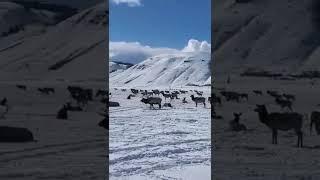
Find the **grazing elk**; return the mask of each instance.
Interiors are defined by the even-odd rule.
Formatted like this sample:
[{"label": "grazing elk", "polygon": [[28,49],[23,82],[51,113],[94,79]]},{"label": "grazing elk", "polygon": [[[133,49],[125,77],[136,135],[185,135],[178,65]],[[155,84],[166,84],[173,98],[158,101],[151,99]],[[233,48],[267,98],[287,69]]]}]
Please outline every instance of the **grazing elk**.
[{"label": "grazing elk", "polygon": [[277,132],[278,130],[287,131],[293,129],[296,133],[298,137],[297,146],[302,148],[303,144],[303,139],[302,126],[303,122],[302,121],[303,117],[301,114],[297,113],[268,113],[268,112],[265,105],[256,105],[256,108],[253,110],[258,113],[259,119],[260,121],[272,130],[272,144],[277,144]]},{"label": "grazing elk", "polygon": [[8,106],[8,101],[6,97],[4,98],[0,101],[0,105],[3,106]]},{"label": "grazing elk", "polygon": [[181,99],[179,98],[178,97],[178,93],[173,92],[173,94],[172,92],[170,98],[173,99]]},{"label": "grazing elk", "polygon": [[284,97],[288,100],[293,100],[294,101],[295,100],[295,96],[290,94],[287,94],[283,93],[283,97]]},{"label": "grazing elk", "polygon": [[186,101],[186,97],[184,97],[182,101],[182,103],[187,104],[185,103],[189,103]]},{"label": "grazing elk", "polygon": [[62,105],[64,106],[58,111],[56,118],[59,119],[68,119],[68,113],[67,112],[68,110],[66,105]]},{"label": "grazing elk", "polygon": [[262,91],[258,90],[253,90],[253,94],[254,93],[257,95],[263,95]]},{"label": "grazing elk", "polygon": [[51,91],[52,94],[53,93],[56,91],[52,88],[38,88],[38,91],[42,93],[42,94],[46,94],[49,95]]},{"label": "grazing elk", "polygon": [[127,98],[127,99],[131,99],[131,97],[136,97],[132,94],[129,94]]},{"label": "grazing elk", "polygon": [[315,124],[315,128],[318,135],[320,135],[320,112],[316,111],[313,111],[311,114],[310,120],[311,118],[310,127],[310,135],[312,132],[312,125]]},{"label": "grazing elk", "polygon": [[180,93],[185,94],[189,91],[181,90],[180,89]]},{"label": "grazing elk", "polygon": [[196,94],[199,96],[202,96],[204,94],[202,92],[198,92],[197,90]]},{"label": "grazing elk", "polygon": [[240,122],[240,116],[243,114],[241,113],[233,113],[234,117],[234,120],[233,120],[229,122],[230,128],[233,131],[243,131],[247,130],[247,129],[245,125],[240,123],[239,120]]},{"label": "grazing elk", "polygon": [[281,96],[277,91],[273,91],[267,90],[267,94],[268,94],[273,97],[276,98],[281,98]]},{"label": "grazing elk", "polygon": [[160,95],[160,91],[156,89],[157,90],[152,90],[152,91],[154,95],[158,95],[159,96]]},{"label": "grazing elk", "polygon": [[25,90],[24,91],[28,88],[24,85],[17,85],[15,86],[19,89]]},{"label": "grazing elk", "polygon": [[167,107],[171,107],[172,109],[172,107],[171,103],[164,103],[164,105],[162,106]]},{"label": "grazing elk", "polygon": [[196,108],[198,103],[203,103],[205,108],[206,104],[205,101],[207,100],[203,97],[194,97],[194,95],[189,96],[191,97],[192,101],[194,101],[196,104]]},{"label": "grazing elk", "polygon": [[11,142],[28,142],[35,141],[34,138],[33,133],[29,130],[25,128],[12,127],[4,126],[0,126],[0,142],[6,142],[4,143]]},{"label": "grazing elk", "polygon": [[233,100],[237,102],[241,101],[240,100],[240,96],[237,92],[225,91],[221,91],[220,94],[225,97],[226,101],[230,101]]},{"label": "grazing elk", "polygon": [[108,113],[103,113],[105,114],[99,113],[101,115],[105,117],[98,123],[98,126],[102,127],[108,130],[109,128],[109,120]]},{"label": "grazing elk", "polygon": [[166,101],[167,98],[171,98],[171,94],[166,94],[168,93],[161,92],[161,93],[165,99]]},{"label": "grazing elk", "polygon": [[98,89],[95,95],[95,97],[102,96],[107,96],[108,94],[106,90],[104,90]]},{"label": "grazing elk", "polygon": [[134,89],[130,89],[133,94],[138,94],[139,92],[139,90]]},{"label": "grazing elk", "polygon": [[238,95],[243,99],[246,99],[248,102],[248,94],[246,93],[242,93]]},{"label": "grazing elk", "polygon": [[152,106],[155,104],[156,104],[160,107],[158,108],[161,109],[161,103],[162,99],[159,97],[150,97],[146,98],[140,99],[142,100],[140,101],[146,104],[150,104],[150,109],[152,108],[156,109]]}]

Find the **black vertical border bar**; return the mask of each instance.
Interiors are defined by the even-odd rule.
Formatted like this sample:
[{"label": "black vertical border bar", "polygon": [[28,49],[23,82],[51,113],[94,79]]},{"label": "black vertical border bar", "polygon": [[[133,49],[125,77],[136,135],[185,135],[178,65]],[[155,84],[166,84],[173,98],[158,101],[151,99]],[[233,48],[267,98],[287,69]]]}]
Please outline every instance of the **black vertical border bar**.
[{"label": "black vertical border bar", "polygon": [[[106,0],[106,4],[107,8],[106,9],[107,18],[106,34],[107,32],[106,41],[106,56],[104,59],[105,62],[106,60],[106,88],[108,100],[109,101],[109,64],[109,11],[109,0]],[[107,180],[109,180],[109,110],[108,103],[107,101],[106,108],[107,120],[108,124],[108,128],[106,136],[106,146],[107,144],[106,151],[106,157],[107,155],[106,162],[105,166],[106,168],[106,174],[104,179]]]},{"label": "black vertical border bar", "polygon": [[[214,79],[213,81],[214,74],[213,70],[214,60],[214,36],[213,32],[214,20],[214,11],[213,13],[214,5],[214,1],[216,0],[211,0],[211,49],[210,60],[209,67],[210,65],[211,79],[211,97],[213,97],[213,93]],[[211,180],[213,180],[214,174],[214,132],[213,134],[214,128],[214,124],[213,126],[214,118],[214,105],[213,107],[211,103],[211,124],[210,122],[211,128],[210,127],[211,133]]]}]

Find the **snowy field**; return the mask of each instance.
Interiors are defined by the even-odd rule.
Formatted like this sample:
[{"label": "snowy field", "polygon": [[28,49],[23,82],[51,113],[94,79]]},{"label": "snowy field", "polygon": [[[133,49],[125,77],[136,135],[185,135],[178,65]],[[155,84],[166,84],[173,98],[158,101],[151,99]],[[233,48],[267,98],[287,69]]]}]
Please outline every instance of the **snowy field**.
[{"label": "snowy field", "polygon": [[[316,135],[315,129],[311,135],[309,130],[310,122],[310,116],[311,112],[320,109],[320,98],[319,94],[320,80],[299,80],[294,81],[280,80],[275,80],[264,78],[245,78],[233,77],[230,84],[225,83],[226,78],[216,80],[214,92],[218,96],[222,97],[217,88],[224,88],[227,90],[249,94],[249,101],[243,100],[239,103],[235,102],[227,102],[222,98],[222,106],[216,105],[216,111],[217,115],[221,115],[224,119],[215,119],[213,123],[214,150],[214,168],[213,175],[215,179],[220,180],[230,179],[245,180],[267,180],[271,179],[278,180],[311,180],[320,178],[319,168],[320,162],[320,145],[319,141],[320,137]],[[281,93],[286,93],[295,95],[296,99],[293,103],[292,110],[303,115],[303,132],[304,148],[296,148],[297,137],[293,130],[287,131],[278,131],[278,144],[274,146],[271,142],[272,138],[270,129],[259,121],[258,114],[253,111],[257,104],[265,104],[269,112],[283,112],[289,110],[283,109],[275,103],[274,98],[265,93],[268,90],[275,90]],[[229,130],[229,121],[234,120],[233,112],[242,112],[240,122],[247,126],[247,131],[234,132]],[[262,90],[263,96],[256,95],[251,90]],[[315,83],[313,86],[311,81]]]},{"label": "snowy field", "polygon": [[[180,179],[186,180],[190,179],[210,179],[211,155],[210,149],[211,139],[211,132],[210,128],[211,122],[211,109],[210,104],[206,99],[206,109],[201,103],[195,108],[195,103],[191,101],[190,95],[195,93],[190,91],[188,93],[179,95],[179,99],[171,100],[173,108],[164,107],[159,110],[157,105],[155,105],[156,110],[150,110],[149,105],[140,102],[142,95],[138,95],[129,99],[126,98],[131,93],[130,89],[126,90],[110,88],[111,95],[109,101],[115,101],[120,103],[120,107],[110,107],[110,120],[109,143],[109,161],[110,179],[116,180],[120,179],[137,180]],[[201,88],[204,92],[203,96],[207,98],[210,94],[210,88]],[[182,98],[186,96],[187,104],[182,103]],[[160,95],[163,100],[162,106],[165,102],[164,98]],[[170,101],[168,98],[166,102]]]},{"label": "snowy field", "polygon": [[[5,115],[5,119],[0,119],[0,126],[26,127],[32,131],[37,142],[21,143],[0,143],[0,179],[33,179],[48,179],[53,180],[58,179],[79,180],[100,179],[106,175],[106,163],[107,157],[106,153],[107,139],[107,131],[101,127],[98,126],[98,122],[104,118],[97,113],[103,111],[105,104],[100,103],[98,98],[96,98],[86,106],[82,112],[68,112],[69,118],[66,120],[56,119],[56,115],[61,106],[68,101],[73,102],[66,87],[71,84],[34,81],[36,82],[17,82],[9,81],[0,83],[1,99],[5,97],[8,99],[9,108],[9,112]],[[99,89],[105,88],[105,83],[97,82],[92,82],[89,84],[84,82],[84,84],[73,84],[88,88]],[[55,88],[55,94],[45,95],[36,90],[40,87],[51,87]],[[26,91],[17,88],[15,84],[24,84],[28,87]]]}]

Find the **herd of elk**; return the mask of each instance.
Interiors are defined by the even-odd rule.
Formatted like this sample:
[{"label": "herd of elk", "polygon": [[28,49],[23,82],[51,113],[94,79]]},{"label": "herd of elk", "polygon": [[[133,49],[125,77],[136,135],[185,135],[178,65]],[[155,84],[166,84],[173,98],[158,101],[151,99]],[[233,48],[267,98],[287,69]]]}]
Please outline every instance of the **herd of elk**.
[{"label": "herd of elk", "polygon": [[[271,90],[267,90],[266,94],[274,98],[274,104],[279,105],[282,110],[286,108],[291,111],[279,112],[275,112],[269,113],[265,104],[258,104],[254,110],[257,113],[259,121],[271,129],[272,135],[272,144],[278,144],[278,131],[283,131],[294,130],[297,136],[297,147],[303,147],[303,133],[302,129],[304,116],[300,113],[294,112],[292,106],[296,99],[295,95],[286,93],[280,93],[277,91]],[[220,89],[220,94],[225,97],[225,101],[234,101],[239,103],[242,98],[247,98],[248,94],[244,93],[240,93],[232,91],[227,91],[224,89]],[[317,134],[320,135],[320,111],[312,111],[310,118],[310,135],[314,126]],[[234,113],[234,120],[229,122],[230,129],[235,131],[242,130],[246,129],[244,125],[239,123],[240,116],[243,114],[239,113]],[[216,104],[221,103],[219,97],[213,93],[213,97],[208,99],[211,103]],[[213,110],[212,117],[215,119],[221,119],[222,117],[218,116],[215,110],[215,106],[213,106]],[[254,95],[263,96],[263,91],[259,90],[253,90],[252,92]]]},{"label": "herd of elk", "polygon": [[[126,99],[131,99],[131,98],[136,96],[140,93],[142,96],[141,102],[145,103],[146,104],[150,104],[150,108],[153,108],[153,104],[162,105],[158,103],[162,100],[160,96],[161,95],[165,100],[170,99],[171,101],[175,99],[180,99],[179,96],[180,94],[184,94],[188,93],[189,91],[183,90],[172,90],[174,91],[165,90],[159,91],[161,90],[155,89],[151,90],[151,91],[139,89],[132,89],[134,88],[130,89],[133,94],[129,94]],[[199,96],[197,98],[193,95],[190,96],[191,99],[195,104],[197,108],[198,103],[203,103],[205,108],[206,98],[202,97],[203,93],[203,91],[193,90],[195,91],[191,90],[190,91],[191,92],[193,92]],[[166,103],[165,102],[164,107],[172,107],[171,103]],[[183,105],[184,104],[188,103],[185,96],[182,100]],[[208,101],[212,104],[211,97],[208,97]],[[221,104],[221,99],[219,100],[220,104]],[[158,107],[161,108],[161,106]]]}]

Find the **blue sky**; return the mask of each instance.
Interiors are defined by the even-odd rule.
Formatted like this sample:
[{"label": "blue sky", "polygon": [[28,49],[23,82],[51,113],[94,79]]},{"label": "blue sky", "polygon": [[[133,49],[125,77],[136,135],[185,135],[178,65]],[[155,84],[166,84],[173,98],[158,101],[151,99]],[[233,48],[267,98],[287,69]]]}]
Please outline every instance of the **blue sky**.
[{"label": "blue sky", "polygon": [[109,11],[109,34],[110,41],[115,42],[123,41],[128,42],[136,42],[153,47],[163,47],[181,49],[185,47],[190,39],[195,39],[201,41],[206,41],[210,43],[211,39],[211,0],[110,0]]}]

